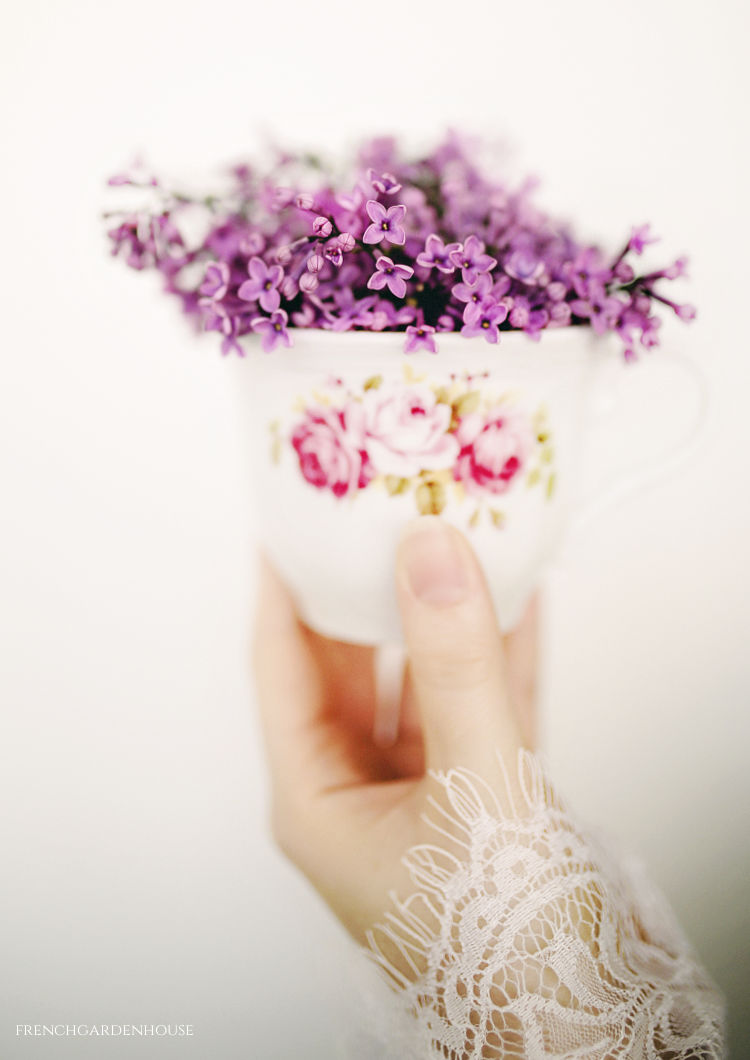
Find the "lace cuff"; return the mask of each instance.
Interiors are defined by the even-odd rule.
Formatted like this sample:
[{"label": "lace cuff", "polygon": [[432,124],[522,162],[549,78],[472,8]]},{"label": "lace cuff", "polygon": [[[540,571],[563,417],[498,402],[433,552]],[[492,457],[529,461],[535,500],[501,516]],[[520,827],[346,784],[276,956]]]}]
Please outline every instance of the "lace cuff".
[{"label": "lace cuff", "polygon": [[539,757],[521,749],[517,763],[520,788],[511,786],[502,758],[497,758],[511,813],[504,813],[494,787],[466,769],[431,774],[437,785],[426,820],[446,841],[412,848],[403,860],[417,889],[406,901],[391,895],[392,908],[369,934],[366,954],[389,984],[390,1014],[380,1011],[376,1036],[384,1050],[367,1055],[468,1060],[491,1058],[546,1058],[712,1060],[723,1055],[725,1003],[684,936],[661,892],[647,878],[640,860],[622,854],[600,833],[578,827],[550,783]]}]

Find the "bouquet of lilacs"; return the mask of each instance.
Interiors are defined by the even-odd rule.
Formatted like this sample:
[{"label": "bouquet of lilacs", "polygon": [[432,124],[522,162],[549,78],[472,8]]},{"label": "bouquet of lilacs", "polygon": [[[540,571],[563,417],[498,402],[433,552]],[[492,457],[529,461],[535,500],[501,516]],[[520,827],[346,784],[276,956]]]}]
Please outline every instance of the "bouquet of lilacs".
[{"label": "bouquet of lilacs", "polygon": [[[132,171],[111,177],[108,184],[149,189],[152,200],[146,208],[105,213],[119,222],[108,231],[114,255],[122,253],[131,268],[157,270],[199,329],[220,332],[222,352],[243,355],[241,336],[258,333],[264,350],[292,345],[294,328],[405,332],[404,351],[438,351],[438,333],[455,331],[496,344],[505,330],[521,330],[537,341],[544,329],[588,325],[599,335],[611,330],[621,337],[625,359],[634,359],[636,343],[647,350],[658,345],[661,320],[653,311],[667,305],[685,322],[694,319],[695,309],[664,296],[662,282],[685,275],[686,260],[683,256],[661,269],[639,273],[632,263],[654,239],[647,224],[634,227],[620,252],[608,257],[600,247],[579,242],[566,225],[555,221],[531,204],[532,178],[514,190],[483,172],[468,141],[451,132],[425,157],[404,158],[394,137],[375,138],[360,146],[349,181],[334,181],[317,156],[280,150],[264,171],[244,162],[224,169],[228,186],[221,193],[192,195],[166,187],[158,178]],[[183,221],[197,209],[206,215],[200,236],[191,238]]]}]

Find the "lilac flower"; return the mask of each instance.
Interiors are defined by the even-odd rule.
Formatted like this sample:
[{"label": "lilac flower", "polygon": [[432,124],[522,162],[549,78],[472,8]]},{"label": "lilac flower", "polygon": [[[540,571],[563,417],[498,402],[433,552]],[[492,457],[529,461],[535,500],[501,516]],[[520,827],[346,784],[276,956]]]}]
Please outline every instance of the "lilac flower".
[{"label": "lilac flower", "polygon": [[291,204],[294,200],[295,196],[292,188],[281,186],[269,189],[271,198],[268,203],[269,209],[273,212],[279,212]]},{"label": "lilac flower", "polygon": [[655,279],[666,278],[672,280],[686,275],[686,271],[688,260],[686,257],[679,257],[672,264],[660,270],[650,272],[638,279],[649,289]]},{"label": "lilac flower", "polygon": [[333,229],[331,221],[326,217],[322,216],[318,216],[313,220],[312,230],[314,235],[322,238],[326,238],[331,235]]},{"label": "lilac flower", "polygon": [[388,323],[388,327],[397,328],[404,324],[409,324],[415,319],[416,313],[415,309],[407,305],[395,306],[387,300],[381,299],[378,303],[378,309],[385,313]]},{"label": "lilac flower", "polygon": [[497,265],[497,260],[484,253],[485,244],[474,235],[470,235],[463,245],[449,254],[450,261],[457,267],[461,268],[464,281],[468,283],[474,282],[480,273],[489,272]]},{"label": "lilac flower", "polygon": [[549,322],[550,327],[568,326],[571,320],[572,312],[569,304],[564,301],[558,301],[552,303],[548,306]]},{"label": "lilac flower", "polygon": [[427,236],[424,251],[419,254],[416,259],[418,265],[430,269],[434,267],[440,271],[448,274],[454,272],[456,267],[449,259],[452,252],[460,249],[460,243],[454,242],[445,245],[440,237],[433,233]]},{"label": "lilac flower", "polygon": [[199,288],[201,294],[220,301],[227,293],[230,276],[230,269],[226,262],[208,262],[203,280]]},{"label": "lilac flower", "polygon": [[674,263],[663,270],[663,276],[671,280],[681,277],[686,275],[688,261],[687,257],[681,257],[676,259]]},{"label": "lilac flower", "polygon": [[292,341],[286,326],[288,321],[287,313],[283,310],[277,309],[271,313],[270,317],[262,317],[254,318],[251,322],[252,329],[263,336],[261,344],[264,352],[270,352],[280,343],[288,347],[292,345]]},{"label": "lilac flower", "polygon": [[226,308],[223,304],[216,302],[210,297],[205,297],[200,299],[201,316],[204,330],[209,331],[219,331],[224,334],[228,334],[232,331],[231,318]]},{"label": "lilac flower", "polygon": [[411,323],[415,319],[416,310],[410,306],[402,305],[397,307],[391,302],[382,298],[377,300],[368,314],[368,325],[372,331],[381,331],[386,329],[395,330],[403,330],[402,325]]},{"label": "lilac flower", "polygon": [[[517,296],[513,300],[513,305],[510,310],[508,319],[512,327],[523,330],[532,338],[538,337],[537,333],[549,324],[551,319],[550,313],[546,308],[535,307],[527,297]],[[551,308],[558,308],[561,303],[551,303]],[[566,304],[568,320],[570,319],[570,310]],[[563,316],[565,311],[557,314],[560,320]]]},{"label": "lilac flower", "polygon": [[627,262],[621,260],[614,265],[612,269],[615,278],[622,284],[628,284],[635,278],[635,272],[632,266]]},{"label": "lilac flower", "polygon": [[[165,292],[178,296],[184,312],[220,335],[222,351],[242,353],[239,339],[250,330],[259,331],[269,348],[291,341],[281,306],[290,314],[292,326],[344,331],[354,328],[404,332],[408,350],[432,348],[437,333],[453,330],[498,342],[501,328],[517,328],[536,341],[544,329],[586,324],[594,333],[614,332],[622,342],[625,359],[635,359],[635,344],[648,349],[658,344],[659,307],[668,307],[684,322],[695,318],[694,306],[675,302],[657,290],[685,274],[686,258],[642,274],[632,262],[654,240],[649,225],[633,226],[617,257],[576,240],[568,225],[547,216],[529,201],[536,182],[526,180],[513,189],[483,171],[474,156],[476,144],[453,132],[430,153],[411,159],[401,157],[392,136],[373,139],[360,150],[350,188],[341,188],[318,164],[294,152],[279,150],[268,174],[242,163],[230,168],[232,184],[226,193],[186,195],[157,180],[119,174],[109,183],[146,188],[155,205],[151,209],[107,211],[118,219],[109,232],[112,252],[134,268],[159,270]],[[183,227],[182,210],[204,209],[208,215],[203,237],[196,240],[190,212]],[[392,246],[400,248],[398,264],[386,256]],[[372,246],[381,244],[377,265],[373,266]]]},{"label": "lilac flower", "polygon": [[513,300],[513,304],[509,311],[509,321],[514,328],[523,330],[528,326],[530,318],[531,309],[531,305],[528,299],[521,295],[516,295]]},{"label": "lilac flower", "polygon": [[662,323],[660,319],[649,315],[650,304],[638,306],[635,302],[640,302],[640,298],[636,298],[623,307],[616,324],[616,331],[626,346],[632,346],[636,337],[636,332],[640,332],[640,343],[644,348],[649,349],[659,344],[658,331]]},{"label": "lilac flower", "polygon": [[532,338],[538,338],[541,331],[548,325],[550,317],[548,311],[543,308],[530,309],[529,318],[525,330],[528,336]]},{"label": "lilac flower", "polygon": [[646,245],[659,241],[659,237],[654,236],[650,236],[650,222],[640,226],[633,226],[628,243],[628,249],[635,252],[636,254],[641,255]]},{"label": "lilac flower", "polygon": [[223,304],[215,301],[209,297],[200,300],[200,308],[203,315],[204,328],[208,331],[218,331],[222,334],[221,353],[226,355],[233,351],[244,357],[245,353],[237,341],[238,329],[237,317],[229,314]]},{"label": "lilac flower", "polygon": [[312,273],[306,272],[301,275],[299,279],[299,289],[307,294],[309,294],[315,291],[319,288],[320,282],[317,276]]},{"label": "lilac flower", "polygon": [[415,326],[411,325],[406,327],[407,338],[404,345],[404,352],[411,353],[421,349],[425,349],[432,353],[437,353],[437,346],[434,337],[435,327],[423,324],[420,324]]},{"label": "lilac flower", "polygon": [[328,241],[324,247],[323,251],[325,258],[338,268],[343,263],[343,254],[341,246],[336,236]]},{"label": "lilac flower", "polygon": [[189,260],[184,253],[184,243],[178,230],[168,215],[152,217],[142,214],[128,214],[119,226],[108,231],[109,238],[113,241],[112,254],[117,255],[122,249],[126,249],[126,261],[130,267],[140,270],[150,267],[156,267],[163,270],[177,271]]},{"label": "lilac flower", "polygon": [[589,319],[592,326],[597,334],[602,335],[608,330],[615,327],[623,309],[623,303],[616,297],[607,295],[603,285],[596,283],[591,283],[589,287],[589,295],[587,299],[577,299],[570,302],[571,309],[576,315]]},{"label": "lilac flower", "polygon": [[360,186],[356,186],[350,195],[344,194],[339,194],[336,198],[336,203],[352,214],[357,213],[366,199],[365,193]]},{"label": "lilac flower", "polygon": [[401,190],[402,185],[391,173],[386,173],[378,174],[375,169],[369,168],[367,172],[368,179],[377,192],[381,194],[394,194]]},{"label": "lilac flower", "polygon": [[529,285],[536,285],[545,272],[544,262],[528,249],[522,247],[511,252],[504,262],[505,272],[511,277]]},{"label": "lilac flower", "polygon": [[688,322],[696,318],[697,312],[694,306],[690,304],[679,304],[649,289],[649,294],[658,301],[672,308],[679,319]]},{"label": "lilac flower", "polygon": [[248,271],[250,278],[241,285],[237,293],[241,299],[249,301],[258,301],[262,309],[267,312],[272,312],[279,309],[280,303],[280,294],[278,289],[283,279],[284,271],[280,265],[267,266],[265,262],[259,257],[252,257],[248,264]]},{"label": "lilac flower", "polygon": [[587,247],[579,250],[574,259],[566,265],[565,272],[575,291],[580,299],[586,299],[593,288],[602,286],[607,284],[611,274],[609,269],[602,265],[600,251],[595,247]]},{"label": "lilac flower", "polygon": [[468,337],[483,335],[488,342],[495,344],[499,341],[498,325],[507,318],[507,308],[487,298],[484,304],[471,308],[475,310],[470,321],[465,321],[460,333]]},{"label": "lilac flower", "polygon": [[567,289],[565,284],[559,281],[552,281],[546,286],[545,291],[546,294],[549,299],[554,302],[560,302],[564,299],[567,292]]},{"label": "lilac flower", "polygon": [[333,298],[337,312],[330,314],[330,320],[327,326],[333,331],[345,331],[357,326],[368,326],[372,308],[377,300],[377,296],[371,295],[361,299],[356,297],[350,288],[341,288],[335,290]]},{"label": "lilac flower", "polygon": [[498,277],[495,277],[495,282],[492,288],[492,294],[495,299],[499,300],[510,291],[512,284],[512,279],[507,275],[503,274]]},{"label": "lilac flower", "polygon": [[230,261],[239,253],[244,242],[252,234],[231,220],[226,222],[212,228],[205,240],[205,244],[218,259]]},{"label": "lilac flower", "polygon": [[452,293],[457,300],[467,304],[464,314],[464,319],[467,320],[467,312],[475,305],[481,304],[492,293],[492,279],[488,273],[479,274],[474,283],[460,283],[453,286]]},{"label": "lilac flower", "polygon": [[292,322],[295,327],[303,328],[310,327],[314,325],[316,313],[314,308],[309,302],[305,302],[299,311],[292,313]]},{"label": "lilac flower", "polygon": [[256,231],[251,231],[242,236],[239,242],[238,249],[240,253],[249,257],[261,254],[265,247],[265,240],[262,234]]},{"label": "lilac flower", "polygon": [[389,325],[390,319],[386,311],[382,307],[378,306],[369,312],[369,329],[373,331],[378,332],[385,330]]},{"label": "lilac flower", "polygon": [[364,243],[371,244],[380,243],[384,238],[396,245],[404,245],[406,237],[402,223],[406,214],[406,207],[400,204],[392,206],[387,209],[375,200],[368,200],[366,204],[366,210],[372,222],[366,230],[362,238]]},{"label": "lilac flower", "polygon": [[397,298],[403,298],[406,293],[406,282],[413,274],[413,268],[399,264],[395,264],[390,258],[382,256],[376,261],[376,271],[368,278],[367,287],[374,290],[379,290],[386,286]]},{"label": "lilac flower", "polygon": [[661,327],[662,321],[654,317],[647,317],[644,323],[641,334],[641,343],[645,348],[650,349],[659,345],[658,329]]}]

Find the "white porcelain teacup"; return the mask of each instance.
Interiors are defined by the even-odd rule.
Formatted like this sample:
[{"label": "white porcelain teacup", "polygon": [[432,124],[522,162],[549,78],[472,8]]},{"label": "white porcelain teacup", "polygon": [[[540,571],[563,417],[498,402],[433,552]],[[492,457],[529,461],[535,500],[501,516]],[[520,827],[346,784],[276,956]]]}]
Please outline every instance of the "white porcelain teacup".
[{"label": "white porcelain teacup", "polygon": [[401,526],[419,513],[437,512],[468,535],[486,574],[502,630],[514,628],[549,561],[557,554],[578,501],[582,451],[597,366],[620,358],[620,341],[614,336],[597,337],[587,326],[545,330],[537,343],[521,332],[503,332],[498,346],[452,334],[439,335],[439,353],[403,353],[403,334],[295,329],[293,346],[264,354],[254,336],[246,339],[247,356],[237,364],[244,421],[249,432],[261,544],[294,593],[301,616],[318,633],[344,641],[371,644],[397,643],[402,638],[393,582],[394,555]]}]

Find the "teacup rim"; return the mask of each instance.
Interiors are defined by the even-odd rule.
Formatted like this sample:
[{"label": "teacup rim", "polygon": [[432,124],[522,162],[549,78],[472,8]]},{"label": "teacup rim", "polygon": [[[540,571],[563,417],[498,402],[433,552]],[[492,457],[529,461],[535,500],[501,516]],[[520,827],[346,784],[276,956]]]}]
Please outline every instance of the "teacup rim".
[{"label": "teacup rim", "polygon": [[562,368],[588,363],[595,358],[614,354],[614,333],[597,334],[589,325],[543,328],[539,340],[531,339],[522,329],[501,332],[498,344],[490,344],[481,336],[467,337],[458,332],[445,332],[437,334],[438,354],[423,349],[407,354],[404,350],[405,331],[374,332],[366,330],[335,331],[321,328],[290,328],[293,346],[280,346],[269,352],[262,351],[260,335],[248,334],[240,337],[241,345],[251,356],[269,369],[306,370],[335,369],[339,358],[344,357],[348,369],[360,365],[376,369],[379,362],[393,368],[395,361],[422,370],[439,371],[447,359],[452,369],[464,367],[469,370],[488,370],[494,367],[534,372],[542,362],[546,371],[555,366]]}]

